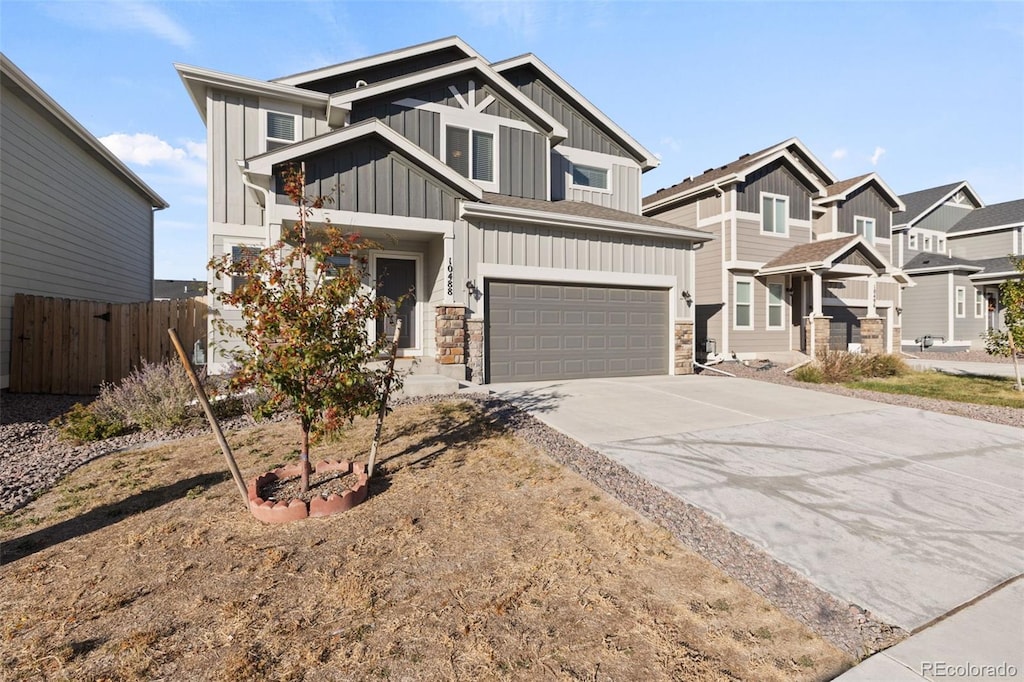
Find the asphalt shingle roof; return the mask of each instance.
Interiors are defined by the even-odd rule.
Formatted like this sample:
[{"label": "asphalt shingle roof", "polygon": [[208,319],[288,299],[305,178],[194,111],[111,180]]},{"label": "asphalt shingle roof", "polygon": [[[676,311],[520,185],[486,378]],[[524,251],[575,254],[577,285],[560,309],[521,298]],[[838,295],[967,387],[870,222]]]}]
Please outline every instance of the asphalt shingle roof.
[{"label": "asphalt shingle roof", "polygon": [[643,204],[648,205],[664,198],[685,192],[690,189],[741,170],[752,164],[768,152],[778,147],[780,142],[759,151],[742,155],[737,159],[719,168],[712,168],[697,176],[691,177],[667,188],[661,189],[643,199]]},{"label": "asphalt shingle roof", "polygon": [[943,267],[949,270],[954,270],[961,269],[965,267],[982,267],[979,261],[975,261],[948,256],[936,253],[922,252],[915,256],[903,266],[903,270],[909,273],[916,269],[927,268],[936,268]]},{"label": "asphalt shingle roof", "polygon": [[975,209],[954,225],[948,232],[949,234],[987,227],[1024,223],[1024,198],[1012,201],[989,205],[981,208]]},{"label": "asphalt shingle roof", "polygon": [[932,206],[962,183],[962,181],[938,187],[913,192],[900,196],[906,207],[906,211],[894,213],[892,219],[893,225],[900,225],[905,224],[918,217],[926,210]]},{"label": "asphalt shingle roof", "polygon": [[973,263],[984,268],[984,273],[1014,272],[1016,269],[1010,257],[1003,257],[975,260]]},{"label": "asphalt shingle roof", "polygon": [[822,262],[828,257],[856,238],[856,234],[851,236],[800,244],[792,248],[765,264],[762,269],[768,269],[788,266]]},{"label": "asphalt shingle roof", "polygon": [[483,192],[483,202],[488,204],[570,215],[574,216],[672,229],[677,231],[683,229],[693,232],[704,232],[710,240],[714,235],[686,226],[681,226],[644,216],[608,208],[585,202],[567,201],[548,201],[522,198],[487,192]]},{"label": "asphalt shingle roof", "polygon": [[871,173],[867,173],[856,177],[834,183],[825,187],[825,196],[833,196],[841,193],[861,182],[865,178],[871,175]]}]

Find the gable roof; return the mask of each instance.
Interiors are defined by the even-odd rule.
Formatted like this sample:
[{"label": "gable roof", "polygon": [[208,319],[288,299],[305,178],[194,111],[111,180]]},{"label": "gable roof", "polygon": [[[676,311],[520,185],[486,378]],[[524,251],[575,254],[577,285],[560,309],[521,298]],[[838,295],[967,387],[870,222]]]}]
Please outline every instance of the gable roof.
[{"label": "gable roof", "polygon": [[1024,198],[990,205],[973,210],[951,228],[947,233],[951,234],[996,227],[1013,226],[1024,224]]},{"label": "gable roof", "polygon": [[325,67],[315,69],[271,80],[273,82],[293,86],[300,86],[328,78],[336,77],[364,70],[385,64],[452,48],[462,52],[465,58],[483,58],[480,54],[458,36],[450,36],[444,38],[394,50]]},{"label": "gable roof", "polygon": [[176,63],[174,65],[202,119],[206,124],[206,88],[213,86],[237,92],[259,96],[267,96],[299,103],[324,107],[328,106],[330,99],[327,94],[292,86],[260,80],[199,67]]},{"label": "gable roof", "polygon": [[931,272],[966,271],[979,272],[985,268],[976,261],[968,260],[936,253],[923,252],[916,255],[903,266],[904,271],[911,273]]},{"label": "gable roof", "polygon": [[502,73],[523,66],[530,66],[553,88],[573,103],[577,104],[588,118],[634,155],[644,172],[660,165],[660,160],[644,147],[574,88],[532,52],[522,55],[491,64],[495,71]]},{"label": "gable roof", "polygon": [[883,272],[892,274],[899,279],[906,279],[902,271],[895,269],[881,253],[860,235],[848,236],[800,244],[793,247],[763,265],[757,272],[759,276],[803,271],[807,269],[831,269],[839,264],[850,252],[857,250],[873,263],[875,267]]},{"label": "gable roof", "polygon": [[569,133],[565,127],[496,72],[482,58],[476,57],[445,64],[440,66],[393,78],[380,81],[373,84],[332,94],[330,98],[331,109],[350,110],[354,103],[438,79],[473,72],[480,76],[484,81],[517,106],[543,132],[556,143],[565,139]]},{"label": "gable roof", "polygon": [[794,137],[772,146],[750,154],[744,154],[737,159],[719,168],[712,168],[697,176],[688,178],[670,187],[661,189],[643,199],[644,212],[665,208],[676,201],[684,199],[718,185],[730,184],[743,181],[747,175],[781,158],[787,159],[796,167],[800,169],[809,183],[823,193],[826,186],[837,182],[837,178],[807,149],[799,139]]},{"label": "gable roof", "polygon": [[153,284],[153,296],[154,300],[168,299],[182,299],[205,296],[207,292],[207,282],[204,281],[192,280],[154,279]]},{"label": "gable roof", "polygon": [[4,86],[18,93],[37,111],[66,134],[68,138],[91,157],[110,170],[126,184],[148,201],[153,208],[166,209],[170,205],[151,188],[123,162],[20,69],[5,55],[0,52],[0,72]]},{"label": "gable roof", "polygon": [[563,200],[559,201],[548,201],[516,197],[488,192],[484,192],[481,203],[465,203],[463,209],[466,215],[513,221],[542,223],[573,227],[686,239],[697,242],[709,241],[714,238],[711,233],[681,226],[640,215],[608,208],[585,202]]},{"label": "gable roof", "polygon": [[814,204],[825,204],[845,200],[855,191],[869,184],[874,183],[883,197],[896,209],[901,211],[905,209],[905,205],[898,195],[887,185],[877,173],[872,172],[863,175],[834,183],[825,187],[824,196],[815,200]]},{"label": "gable roof", "polygon": [[1019,257],[1003,257],[987,259],[981,259],[973,262],[984,269],[980,272],[970,275],[970,279],[1010,278],[1017,279],[1024,277],[1024,275],[1016,267],[1013,260],[1021,258]]},{"label": "gable roof", "polygon": [[480,187],[385,124],[378,119],[370,119],[248,158],[245,162],[247,171],[269,177],[275,165],[284,163],[368,136],[380,137],[417,165],[467,198],[479,200],[483,197]]},{"label": "gable roof", "polygon": [[904,203],[906,207],[905,211],[893,214],[893,227],[909,226],[918,221],[958,192],[964,189],[975,201],[982,208],[984,204],[967,181],[960,181],[955,183],[904,194],[899,197]]}]

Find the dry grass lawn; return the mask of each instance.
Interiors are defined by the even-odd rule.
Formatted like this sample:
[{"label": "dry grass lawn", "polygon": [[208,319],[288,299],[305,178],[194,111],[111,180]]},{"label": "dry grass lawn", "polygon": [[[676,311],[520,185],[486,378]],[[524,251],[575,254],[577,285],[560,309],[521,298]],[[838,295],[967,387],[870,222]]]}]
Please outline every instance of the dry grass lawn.
[{"label": "dry grass lawn", "polygon": [[[383,471],[366,503],[340,516],[274,527],[259,524],[245,510],[212,436],[104,457],[78,470],[27,507],[0,519],[3,565],[0,569],[0,677],[5,679],[416,680],[826,680],[852,663],[844,654],[681,545],[665,532],[485,419],[471,402],[403,406],[388,419]],[[268,424],[228,434],[246,477],[291,460],[298,433],[293,424]],[[314,455],[360,457],[369,443],[371,424],[360,421],[338,443],[319,445]]]}]

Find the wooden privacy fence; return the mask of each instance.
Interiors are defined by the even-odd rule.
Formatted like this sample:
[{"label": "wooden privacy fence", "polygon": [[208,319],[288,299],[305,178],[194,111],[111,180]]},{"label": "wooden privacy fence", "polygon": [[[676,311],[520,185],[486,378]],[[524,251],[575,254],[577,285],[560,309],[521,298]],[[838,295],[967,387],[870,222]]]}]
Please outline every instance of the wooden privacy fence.
[{"label": "wooden privacy fence", "polygon": [[120,381],[143,361],[158,362],[173,359],[176,355],[166,330],[173,327],[189,353],[199,339],[205,351],[208,305],[196,298],[122,304],[33,296],[17,294],[14,299],[10,385],[10,392],[84,395],[97,393],[101,383]]}]

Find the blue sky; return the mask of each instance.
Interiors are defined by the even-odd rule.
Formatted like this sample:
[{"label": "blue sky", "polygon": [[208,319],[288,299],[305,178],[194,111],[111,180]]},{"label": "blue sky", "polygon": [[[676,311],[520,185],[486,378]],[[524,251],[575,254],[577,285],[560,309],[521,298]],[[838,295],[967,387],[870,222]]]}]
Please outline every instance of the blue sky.
[{"label": "blue sky", "polygon": [[152,2],[109,0],[101,2],[28,2],[5,0],[0,7],[0,49],[88,129],[106,142],[172,206],[157,214],[156,276],[160,278],[206,278],[205,128],[171,64],[181,62],[250,77],[268,79],[457,34],[492,61],[532,51],[661,159],[661,167],[644,175],[645,194],[796,135],[842,179],[875,170],[900,194],[966,178],[988,204],[1024,197],[1024,3],[740,2]]}]

